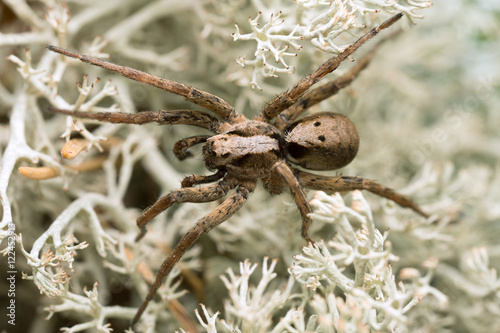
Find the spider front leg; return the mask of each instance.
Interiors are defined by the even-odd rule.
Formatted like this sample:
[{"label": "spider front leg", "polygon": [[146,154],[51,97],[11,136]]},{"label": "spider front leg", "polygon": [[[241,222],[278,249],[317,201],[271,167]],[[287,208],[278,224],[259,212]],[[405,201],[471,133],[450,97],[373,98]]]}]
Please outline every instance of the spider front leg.
[{"label": "spider front leg", "polygon": [[160,198],[150,207],[144,211],[142,215],[137,218],[137,225],[140,229],[140,232],[136,238],[136,241],[140,240],[147,232],[145,225],[151,220],[159,214],[174,204],[189,202],[194,202],[198,203],[203,202],[209,202],[214,201],[223,197],[232,189],[236,186],[236,181],[233,179],[224,179],[216,184],[204,187],[197,188],[187,187],[174,190]]},{"label": "spider front leg", "polygon": [[309,189],[333,192],[340,192],[358,190],[366,190],[373,193],[390,200],[405,208],[411,209],[424,218],[428,218],[430,216],[422,210],[412,199],[374,181],[358,177],[341,176],[337,177],[331,177],[316,175],[306,172],[294,169],[294,174],[301,186]]},{"label": "spider front leg", "polygon": [[298,82],[293,88],[277,96],[263,107],[261,113],[255,117],[255,120],[269,122],[282,112],[291,106],[312,86],[328,74],[336,70],[341,63],[361,46],[377,34],[382,30],[387,28],[393,24],[401,18],[404,14],[398,13],[380,25],[372,29],[348,47],[336,57],[333,57],[328,60],[315,71]]},{"label": "spider front leg", "polygon": [[242,115],[238,115],[230,104],[223,99],[217,96],[196,88],[188,86],[182,83],[166,79],[132,68],[115,64],[55,46],[47,45],[47,49],[65,56],[75,58],[87,63],[107,69],[130,79],[132,79],[148,85],[156,87],[168,92],[182,96],[187,100],[193,103],[201,106],[221,117],[231,123],[245,122],[246,118]]},{"label": "spider front leg", "polygon": [[230,126],[227,122],[221,121],[214,117],[204,112],[187,110],[157,111],[146,111],[135,113],[113,112],[96,112],[72,111],[54,108],[49,109],[55,112],[69,115],[73,117],[96,120],[109,123],[116,123],[141,125],[155,122],[162,125],[168,124],[173,125],[183,124],[184,125],[191,125],[207,129],[216,133],[220,133]]},{"label": "spider front leg", "polygon": [[335,80],[322,85],[313,89],[307,91],[291,106],[277,116],[275,125],[278,129],[283,130],[288,125],[294,121],[305,111],[309,108],[336,94],[342,89],[350,85],[365,68],[367,68],[380,44],[387,39],[384,39],[371,49],[369,53],[368,53],[355,63],[355,65],[347,72]]},{"label": "spider front leg", "polygon": [[219,206],[197,222],[195,226],[182,238],[162,264],[154,282],[145,300],[137,312],[133,319],[132,324],[135,324],[140,318],[149,303],[156,293],[157,289],[160,287],[164,277],[170,272],[172,268],[192,245],[203,235],[219,225],[230,217],[243,206],[247,199],[249,194],[255,189],[255,182],[248,182],[239,185],[235,193],[228,198]]}]

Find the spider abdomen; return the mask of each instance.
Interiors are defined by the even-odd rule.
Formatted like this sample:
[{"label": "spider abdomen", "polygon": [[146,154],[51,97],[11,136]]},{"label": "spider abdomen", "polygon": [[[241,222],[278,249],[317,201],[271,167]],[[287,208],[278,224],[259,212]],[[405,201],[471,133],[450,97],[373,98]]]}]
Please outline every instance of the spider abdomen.
[{"label": "spider abdomen", "polygon": [[275,128],[269,124],[258,121],[247,121],[247,122],[236,124],[223,133],[210,137],[205,144],[203,148],[203,154],[207,168],[212,169],[224,169],[229,173],[237,176],[242,179],[260,179],[268,177],[272,166],[278,161],[284,159],[281,133]]},{"label": "spider abdomen", "polygon": [[308,169],[315,170],[334,170],[347,165],[353,160],[357,153],[359,146],[359,136],[354,124],[346,117],[340,114],[331,112],[321,112],[300,119],[294,122],[285,128],[284,135],[284,145],[286,158],[293,163]]}]

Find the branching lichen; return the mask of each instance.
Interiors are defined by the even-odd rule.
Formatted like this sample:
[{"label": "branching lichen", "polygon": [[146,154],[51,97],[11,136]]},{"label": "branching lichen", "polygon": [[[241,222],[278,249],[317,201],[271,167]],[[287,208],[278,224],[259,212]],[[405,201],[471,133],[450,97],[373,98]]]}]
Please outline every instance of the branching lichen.
[{"label": "branching lichen", "polygon": [[[333,54],[337,54],[343,51],[349,44],[343,45],[338,45],[338,37],[345,33],[358,34],[368,26],[373,26],[375,15],[368,18],[367,13],[376,13],[382,10],[390,13],[403,12],[412,21],[423,16],[416,15],[415,11],[432,5],[430,0],[413,1],[405,1],[405,4],[401,4],[396,1],[347,1],[337,0],[330,2],[305,0],[296,2],[298,6],[294,7],[287,7],[276,14],[272,12],[268,21],[259,29],[259,23],[262,12],[257,15],[255,19],[249,19],[249,25],[253,32],[246,34],[241,34],[238,24],[233,35],[234,40],[255,40],[257,44],[254,54],[255,58],[248,60],[244,57],[238,58],[238,63],[243,66],[254,66],[254,72],[252,76],[251,85],[260,89],[259,82],[262,77],[276,77],[276,73],[294,73],[294,68],[288,65],[284,57],[297,56],[296,53],[287,52],[290,46],[299,51],[303,46],[297,42],[303,40],[322,51]],[[267,58],[273,58],[277,65],[268,64]],[[363,25],[357,21],[358,16],[364,18]]]}]

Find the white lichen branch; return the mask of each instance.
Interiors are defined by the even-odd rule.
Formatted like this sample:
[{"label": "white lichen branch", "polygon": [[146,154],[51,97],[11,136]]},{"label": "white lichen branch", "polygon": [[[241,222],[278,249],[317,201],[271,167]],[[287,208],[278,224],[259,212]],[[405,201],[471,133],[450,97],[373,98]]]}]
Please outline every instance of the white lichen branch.
[{"label": "white lichen branch", "polygon": [[[392,253],[391,243],[387,240],[388,232],[382,235],[375,226],[370,208],[359,191],[353,191],[353,206],[347,207],[340,195],[327,196],[319,191],[310,204],[315,208],[314,219],[320,217],[323,222],[334,223],[339,233],[326,245],[322,242],[303,247],[303,254],[295,256],[295,261],[290,269],[297,281],[314,291],[319,288],[325,293],[331,293],[338,288],[342,290],[349,304],[356,304],[363,324],[374,330],[402,330],[408,322],[406,313],[416,305],[425,295],[433,295],[446,306],[446,297],[436,289],[429,285],[435,265],[431,266],[428,274],[423,277],[408,274],[403,277],[415,279],[412,284],[405,285],[401,282],[397,283],[390,263],[398,261],[398,257]],[[346,274],[346,269],[351,266],[354,271],[354,279]],[[330,322],[340,324],[338,314]],[[316,306],[322,306],[321,301],[316,298]],[[336,304],[330,299],[330,307],[335,308]]]},{"label": "white lichen branch", "polygon": [[74,311],[86,315],[92,319],[86,322],[68,327],[61,328],[62,332],[72,333],[85,331],[93,328],[99,332],[107,333],[111,333],[113,329],[110,324],[106,322],[108,318],[118,318],[130,320],[135,313],[136,309],[119,306],[103,306],[99,300],[98,285],[97,281],[94,285],[92,290],[87,290],[87,286],[83,289],[85,296],[83,296],[68,292],[61,298],[64,301],[60,304],[50,306],[44,309],[49,312],[47,319],[50,319],[55,312]]},{"label": "white lichen branch", "polygon": [[[262,13],[258,13],[255,19],[249,19],[249,25],[252,30],[252,33],[242,34],[238,25],[236,23],[236,32],[232,34],[234,40],[255,41],[256,45],[252,60],[243,55],[235,60],[243,67],[247,66],[255,68],[250,83],[252,88],[260,88],[261,79],[267,77],[276,77],[276,73],[294,73],[294,67],[285,62],[285,57],[296,57],[296,53],[287,52],[290,45],[299,51],[303,45],[298,41],[303,41],[310,44],[323,52],[337,54],[343,51],[353,40],[346,43],[340,36],[344,34],[359,36],[366,30],[375,26],[380,12],[391,14],[402,11],[412,22],[423,17],[415,11],[431,6],[431,1],[425,0],[406,1],[402,4],[393,0],[375,0],[353,1],[336,0],[332,1],[302,0],[294,2],[298,5],[294,8],[287,8],[277,14],[270,14],[269,21],[259,28],[259,23]],[[279,66],[270,64],[266,59],[273,58]]]}]

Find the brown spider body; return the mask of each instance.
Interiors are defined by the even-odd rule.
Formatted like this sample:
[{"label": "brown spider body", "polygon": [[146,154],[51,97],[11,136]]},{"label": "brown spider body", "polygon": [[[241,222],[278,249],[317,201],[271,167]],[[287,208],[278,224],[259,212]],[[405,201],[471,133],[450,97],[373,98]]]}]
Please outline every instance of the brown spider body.
[{"label": "brown spider body", "polygon": [[359,145],[359,137],[354,124],[344,116],[334,113],[318,113],[298,119],[307,108],[335,94],[342,88],[350,84],[369,63],[375,51],[375,47],[355,63],[354,67],[335,80],[319,87],[311,88],[314,84],[333,71],[349,56],[368,40],[401,18],[403,14],[398,14],[368,32],[336,57],[331,58],[289,90],[279,95],[264,106],[259,114],[252,121],[236,113],[231,105],[219,97],[184,84],[52,46],[47,46],[50,50],[118,73],[124,76],[184,97],[189,101],[212,112],[214,115],[201,111],[185,110],[151,111],[132,114],[116,112],[87,112],[60,110],[54,111],[79,117],[114,123],[142,124],[153,123],[175,125],[181,124],[197,126],[212,131],[214,135],[198,135],[180,140],[174,146],[174,154],[181,160],[190,156],[189,147],[203,143],[202,153],[207,168],[217,172],[207,176],[194,175],[186,177],[181,183],[181,188],[174,190],[162,197],[137,218],[137,224],[141,231],[136,240],[145,236],[147,223],[172,205],[187,202],[210,202],[224,198],[230,191],[235,190],[218,207],[200,219],[189,232],[184,235],[163,263],[149,293],[133,319],[133,323],[137,322],[160,286],[163,279],[182,256],[201,236],[225,221],[243,206],[259,179],[270,193],[279,194],[288,189],[295,201],[302,218],[301,236],[309,242],[308,230],[311,223],[309,215],[312,211],[302,188],[335,192],[366,190],[391,200],[416,212],[423,217],[428,217],[411,199],[373,181],[359,177],[340,176],[334,177],[316,175],[294,168],[291,163],[312,170],[334,170],[349,164],[356,155]]},{"label": "brown spider body", "polygon": [[349,164],[357,154],[359,146],[359,136],[354,124],[346,117],[340,114],[331,112],[321,112],[299,119],[285,128],[285,152],[287,159],[293,163],[310,170],[336,170]]},{"label": "brown spider body", "polygon": [[210,137],[203,147],[203,154],[206,165],[209,170],[218,169],[222,169],[226,171],[229,176],[237,177],[241,179],[250,180],[264,179],[268,178],[273,165],[284,158],[283,150],[282,135],[276,128],[269,124],[258,121],[248,121],[232,125],[226,132]]}]

